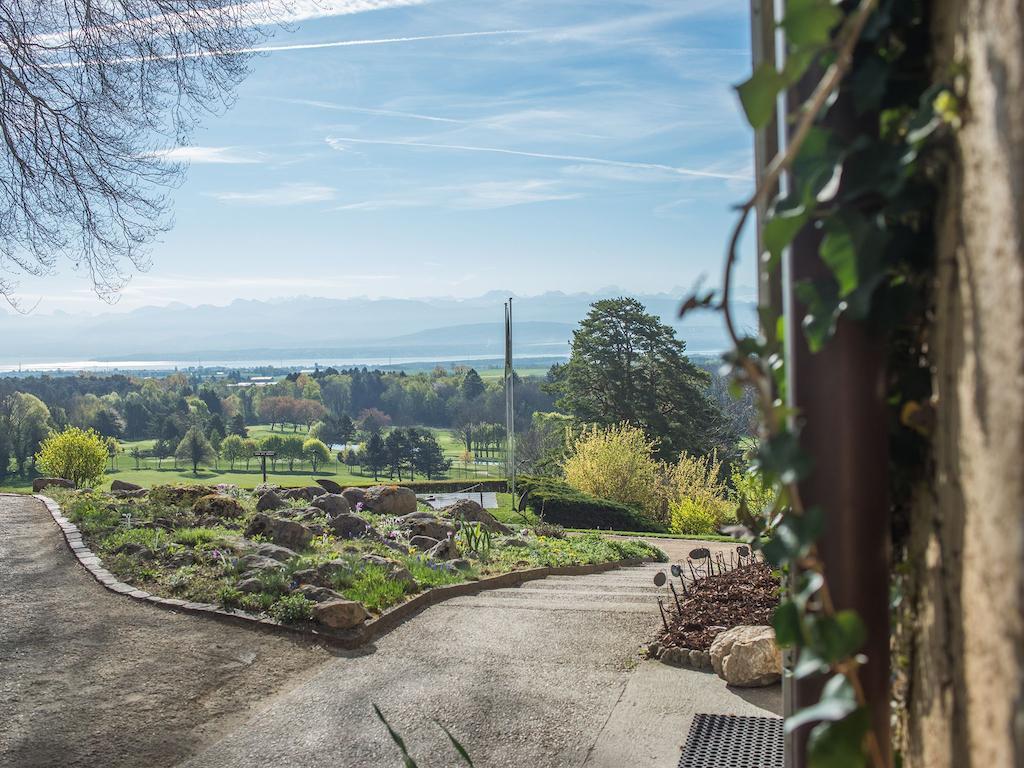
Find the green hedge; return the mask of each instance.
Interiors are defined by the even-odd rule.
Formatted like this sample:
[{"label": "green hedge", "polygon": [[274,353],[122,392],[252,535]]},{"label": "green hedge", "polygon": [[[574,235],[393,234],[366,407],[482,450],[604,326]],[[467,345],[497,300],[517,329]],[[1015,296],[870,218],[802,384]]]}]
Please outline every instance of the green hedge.
[{"label": "green hedge", "polygon": [[667,528],[649,519],[633,508],[620,503],[591,496],[583,493],[554,478],[525,476],[518,479],[518,489],[525,494],[526,504],[536,515],[548,522],[559,524],[568,528],[607,529],[641,532],[665,532]]}]

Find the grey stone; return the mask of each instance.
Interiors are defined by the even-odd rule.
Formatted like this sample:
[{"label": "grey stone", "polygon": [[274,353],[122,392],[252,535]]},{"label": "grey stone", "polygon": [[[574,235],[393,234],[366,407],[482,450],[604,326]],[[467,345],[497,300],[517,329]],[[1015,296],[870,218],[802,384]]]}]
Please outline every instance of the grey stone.
[{"label": "grey stone", "polygon": [[311,584],[304,584],[291,592],[294,594],[300,594],[304,597],[316,603],[321,603],[333,600],[344,600],[343,596],[337,592],[331,589]]},{"label": "grey stone", "polygon": [[260,495],[256,505],[256,510],[259,512],[276,511],[289,505],[280,497],[275,490],[269,490]]},{"label": "grey stone", "polygon": [[118,479],[114,479],[111,483],[111,491],[135,491],[144,490],[143,486]]},{"label": "grey stone", "polygon": [[374,486],[366,490],[363,502],[365,507],[377,514],[402,516],[415,512],[417,508],[417,500],[415,494],[411,489],[405,487],[386,485],[388,486]]},{"label": "grey stone", "polygon": [[357,505],[364,502],[366,494],[365,489],[356,487],[349,487],[340,492],[348,502],[351,509],[356,509]]},{"label": "grey stone", "polygon": [[262,583],[258,578],[250,577],[242,580],[237,583],[236,588],[240,591],[246,593],[258,593],[262,591]]},{"label": "grey stone", "polygon": [[280,518],[273,518],[263,513],[259,513],[253,517],[246,530],[245,535],[249,537],[260,535],[268,537],[276,544],[294,550],[300,550],[306,548],[312,541],[314,534],[305,526],[297,522]]},{"label": "grey stone", "polygon": [[450,560],[458,557],[459,552],[456,546],[452,540],[447,538],[441,541],[427,552],[427,556],[431,559],[436,560]]},{"label": "grey stone", "polygon": [[347,513],[336,516],[329,520],[329,525],[336,535],[342,538],[350,539],[365,536],[370,530],[369,524],[362,518],[357,515],[350,513]]},{"label": "grey stone", "polygon": [[33,479],[32,489],[34,493],[40,492],[49,487],[55,487],[72,489],[75,487],[73,482],[64,478],[48,477],[41,477]]},{"label": "grey stone", "polygon": [[267,542],[254,543],[253,551],[258,555],[276,560],[282,562],[286,561],[295,556],[296,552],[286,547]]},{"label": "grey stone", "polygon": [[316,604],[313,609],[314,616],[318,622],[328,627],[341,630],[353,628],[367,619],[369,615],[361,603],[342,599],[336,599]]},{"label": "grey stone", "polygon": [[343,490],[342,486],[335,481],[325,478],[318,478],[314,481],[330,494],[341,494]]},{"label": "grey stone", "polygon": [[429,550],[438,544],[440,540],[426,536],[415,536],[410,539],[410,546],[423,551]]},{"label": "grey stone", "polygon": [[426,512],[416,512],[400,518],[400,526],[409,532],[411,538],[418,536],[426,536],[439,541],[448,537],[456,529],[450,522],[440,519],[436,515]]},{"label": "grey stone", "polygon": [[493,533],[510,534],[512,530],[498,521],[478,503],[470,499],[459,499],[453,504],[443,509],[442,513],[456,521],[463,521],[477,523]]},{"label": "grey stone", "polygon": [[311,502],[311,506],[323,511],[331,518],[350,512],[350,505],[343,495],[332,493],[327,493],[317,497]]}]

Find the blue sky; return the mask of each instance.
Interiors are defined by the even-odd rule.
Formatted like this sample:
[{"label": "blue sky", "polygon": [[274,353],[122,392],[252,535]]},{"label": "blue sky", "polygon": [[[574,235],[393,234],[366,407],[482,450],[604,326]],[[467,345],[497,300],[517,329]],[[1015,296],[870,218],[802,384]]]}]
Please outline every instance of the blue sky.
[{"label": "blue sky", "polygon": [[[751,145],[731,88],[750,69],[746,5],[742,0],[613,1],[323,0],[319,6],[300,4],[301,19],[266,42],[274,51],[257,56],[231,110],[209,120],[175,156],[191,162],[184,185],[174,191],[175,225],[152,250],[152,268],[134,278],[117,306],[122,309],[172,302],[225,304],[234,299],[294,296],[472,296],[500,287],[520,294],[588,290],[614,285],[631,292],[657,292],[691,284],[703,273],[715,284],[734,204],[751,190]],[[45,283],[22,281],[25,298],[45,297],[37,310],[110,311],[91,294],[86,278],[66,269]],[[740,278],[748,295],[754,280]]]}]

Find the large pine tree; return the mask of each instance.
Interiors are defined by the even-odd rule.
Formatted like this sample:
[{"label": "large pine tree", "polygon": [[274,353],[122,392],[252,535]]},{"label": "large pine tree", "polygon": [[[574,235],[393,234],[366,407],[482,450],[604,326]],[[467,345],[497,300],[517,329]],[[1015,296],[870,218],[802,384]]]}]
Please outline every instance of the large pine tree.
[{"label": "large pine tree", "polygon": [[731,448],[720,411],[707,395],[709,375],[692,363],[685,354],[685,343],[676,337],[674,329],[647,312],[641,303],[631,297],[596,301],[574,334],[570,362],[552,368],[549,388],[560,396],[556,406],[584,422],[607,424],[626,422],[643,428],[648,435],[659,440],[659,453],[665,458],[674,458],[681,450],[699,456],[716,448],[727,451]]}]

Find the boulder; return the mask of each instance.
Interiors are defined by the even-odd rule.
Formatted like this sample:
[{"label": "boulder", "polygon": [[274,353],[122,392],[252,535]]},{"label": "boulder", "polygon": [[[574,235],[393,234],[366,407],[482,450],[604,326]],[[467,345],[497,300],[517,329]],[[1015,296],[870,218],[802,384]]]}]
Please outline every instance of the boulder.
[{"label": "boulder", "polygon": [[308,487],[285,489],[278,494],[285,499],[294,500],[298,499],[308,501],[312,501],[314,498],[322,493],[323,489],[317,486]]},{"label": "boulder", "polygon": [[462,558],[457,558],[452,560],[447,564],[457,570],[469,570],[473,567],[469,560]]},{"label": "boulder", "polygon": [[349,487],[340,492],[346,499],[352,509],[356,509],[357,505],[364,503],[366,495],[366,490],[358,487]]},{"label": "boulder", "polygon": [[367,619],[369,615],[361,603],[343,599],[335,599],[315,604],[313,611],[315,619],[320,623],[328,627],[341,630],[353,628]]},{"label": "boulder", "polygon": [[291,592],[294,594],[299,594],[307,599],[317,603],[321,603],[333,600],[344,600],[343,596],[339,593],[329,588],[306,583]]},{"label": "boulder", "polygon": [[285,567],[283,563],[275,559],[266,556],[253,553],[240,558],[238,562],[238,566],[242,573],[246,575],[246,578],[254,578],[259,572],[283,570]]},{"label": "boulder", "polygon": [[456,521],[464,521],[478,523],[493,533],[510,534],[511,529],[499,522],[477,502],[470,499],[460,499],[453,504],[443,509],[442,513]]},{"label": "boulder", "polygon": [[441,541],[427,552],[427,557],[433,560],[450,560],[459,557],[459,552],[457,547],[452,540],[447,538]]},{"label": "boulder", "polygon": [[754,687],[770,685],[780,680],[782,669],[781,653],[776,644],[773,627],[741,625],[719,633],[710,647],[710,660],[714,671],[730,685],[741,687]]},{"label": "boulder", "polygon": [[111,483],[111,491],[135,491],[144,490],[142,486],[134,483],[132,483],[118,479],[114,479]]},{"label": "boulder", "polygon": [[363,537],[371,530],[370,525],[362,518],[357,515],[350,513],[345,513],[329,519],[329,526],[338,537],[349,539]]},{"label": "boulder", "polygon": [[258,555],[276,560],[280,562],[284,562],[296,556],[296,552],[286,547],[267,542],[256,543],[253,552]]},{"label": "boulder", "polygon": [[242,580],[237,583],[236,588],[243,593],[258,593],[262,591],[263,587],[262,582],[257,577],[250,577]]},{"label": "boulder", "polygon": [[276,544],[294,550],[300,550],[308,547],[314,537],[314,533],[301,523],[280,518],[273,518],[263,513],[259,513],[253,517],[245,532],[246,537],[261,535],[268,538]]},{"label": "boulder", "polygon": [[342,486],[336,482],[332,480],[324,478],[317,478],[315,481],[318,485],[329,493],[334,494],[341,494],[343,490]]},{"label": "boulder", "polygon": [[259,512],[275,511],[284,508],[288,506],[287,502],[280,497],[276,491],[272,490],[268,490],[259,496],[255,509]]},{"label": "boulder", "polygon": [[220,519],[235,519],[245,514],[245,509],[238,500],[228,495],[212,494],[200,497],[192,504],[192,512],[198,517],[212,517]]},{"label": "boulder", "polygon": [[119,498],[142,498],[147,496],[147,490],[143,488],[136,490],[119,490],[110,492],[112,496]]},{"label": "boulder", "polygon": [[164,501],[175,505],[184,504],[190,505],[203,496],[217,494],[217,490],[214,486],[202,485],[162,485],[151,488],[150,497],[156,501]]},{"label": "boulder", "polygon": [[33,479],[32,488],[34,493],[38,493],[50,487],[55,487],[72,489],[75,487],[74,483],[67,479],[54,477],[41,477]]},{"label": "boulder", "polygon": [[385,486],[374,486],[366,490],[363,501],[365,508],[372,510],[375,514],[400,516],[416,512],[417,506],[417,500],[414,492],[409,488],[391,485]]},{"label": "boulder", "polygon": [[418,536],[424,536],[439,540],[447,538],[455,529],[451,523],[427,512],[415,512],[400,518],[400,526],[409,532],[410,538]]},{"label": "boulder", "polygon": [[439,540],[431,537],[419,535],[421,536],[415,536],[410,539],[410,545],[422,551],[429,550],[438,544]]},{"label": "boulder", "polygon": [[334,493],[327,493],[317,497],[311,502],[311,506],[323,511],[331,518],[350,512],[350,505],[343,495]]}]

